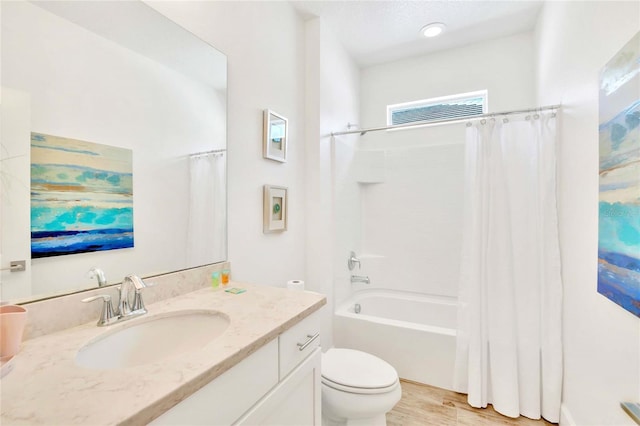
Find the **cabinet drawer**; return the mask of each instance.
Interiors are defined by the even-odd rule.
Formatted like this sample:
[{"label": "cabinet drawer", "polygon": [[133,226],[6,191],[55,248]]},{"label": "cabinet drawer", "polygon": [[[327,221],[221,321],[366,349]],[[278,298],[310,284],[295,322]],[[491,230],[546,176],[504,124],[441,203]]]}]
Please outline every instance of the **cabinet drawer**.
[{"label": "cabinet drawer", "polygon": [[281,381],[285,377],[320,345],[320,338],[321,314],[319,310],[312,314],[279,336],[279,377]]}]

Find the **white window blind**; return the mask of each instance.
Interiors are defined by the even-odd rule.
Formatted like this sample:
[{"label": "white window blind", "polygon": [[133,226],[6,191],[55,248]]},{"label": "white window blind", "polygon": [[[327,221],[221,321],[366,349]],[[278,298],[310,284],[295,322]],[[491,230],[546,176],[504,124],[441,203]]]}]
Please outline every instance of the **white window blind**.
[{"label": "white window blind", "polygon": [[486,113],[487,108],[487,90],[475,92],[448,96],[392,105],[387,106],[387,125],[393,125],[406,124],[417,122],[425,122],[449,119],[470,117]]}]

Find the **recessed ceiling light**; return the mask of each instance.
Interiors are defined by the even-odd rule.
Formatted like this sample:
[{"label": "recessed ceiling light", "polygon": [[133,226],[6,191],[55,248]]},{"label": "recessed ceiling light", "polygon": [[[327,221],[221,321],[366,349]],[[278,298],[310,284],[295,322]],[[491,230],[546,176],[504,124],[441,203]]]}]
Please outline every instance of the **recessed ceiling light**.
[{"label": "recessed ceiling light", "polygon": [[442,23],[436,22],[435,23],[431,23],[423,27],[420,32],[423,36],[428,38],[435,37],[439,35],[444,32],[446,26]]}]

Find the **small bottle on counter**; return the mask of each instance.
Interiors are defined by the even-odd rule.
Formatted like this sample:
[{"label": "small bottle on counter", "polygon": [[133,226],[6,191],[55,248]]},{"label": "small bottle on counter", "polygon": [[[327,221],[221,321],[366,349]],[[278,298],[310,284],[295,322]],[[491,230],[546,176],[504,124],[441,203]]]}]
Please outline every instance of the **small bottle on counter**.
[{"label": "small bottle on counter", "polygon": [[214,290],[218,290],[220,287],[220,280],[221,282],[220,272],[215,271],[217,272],[212,272],[211,277],[211,285]]},{"label": "small bottle on counter", "polygon": [[229,282],[230,278],[230,270],[228,269],[223,269],[221,273],[221,280],[222,286],[226,286]]}]

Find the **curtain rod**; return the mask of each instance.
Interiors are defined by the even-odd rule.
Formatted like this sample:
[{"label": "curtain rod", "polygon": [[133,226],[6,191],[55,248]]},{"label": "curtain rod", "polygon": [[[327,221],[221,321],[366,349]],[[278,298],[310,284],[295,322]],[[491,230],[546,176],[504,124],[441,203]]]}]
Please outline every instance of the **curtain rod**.
[{"label": "curtain rod", "polygon": [[482,114],[463,118],[455,118],[430,121],[423,121],[404,124],[370,128],[366,129],[341,131],[339,132],[333,132],[329,135],[332,137],[341,135],[354,134],[358,133],[362,136],[368,132],[375,131],[408,128],[423,126],[433,124],[437,124],[461,122],[489,117],[504,115],[515,114],[548,110],[560,109],[561,105],[550,105],[534,108],[526,109]]},{"label": "curtain rod", "polygon": [[217,149],[215,150],[214,150],[199,152],[191,154],[189,154],[189,157],[197,157],[211,154],[222,153],[226,152],[226,149]]}]

